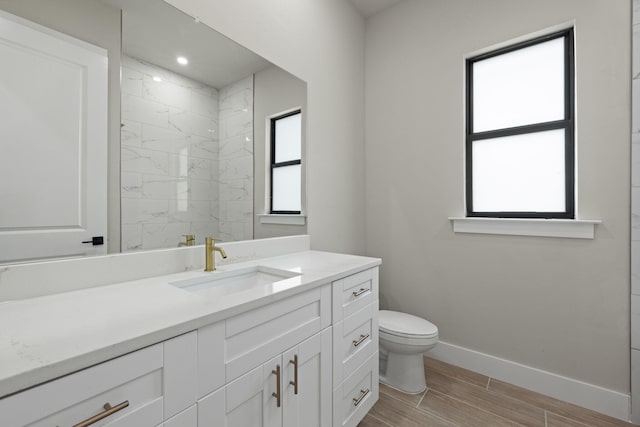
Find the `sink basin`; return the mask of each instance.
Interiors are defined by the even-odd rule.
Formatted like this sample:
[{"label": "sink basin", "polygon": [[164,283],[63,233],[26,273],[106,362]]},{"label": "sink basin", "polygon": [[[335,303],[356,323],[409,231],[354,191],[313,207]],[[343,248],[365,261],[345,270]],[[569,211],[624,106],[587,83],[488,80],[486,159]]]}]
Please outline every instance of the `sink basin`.
[{"label": "sink basin", "polygon": [[228,271],[216,271],[197,278],[183,280],[169,283],[172,285],[183,289],[187,291],[204,297],[215,298],[233,294],[254,289],[263,288],[267,285],[271,285],[295,277],[300,276],[300,273],[263,266],[254,266],[250,267]]}]

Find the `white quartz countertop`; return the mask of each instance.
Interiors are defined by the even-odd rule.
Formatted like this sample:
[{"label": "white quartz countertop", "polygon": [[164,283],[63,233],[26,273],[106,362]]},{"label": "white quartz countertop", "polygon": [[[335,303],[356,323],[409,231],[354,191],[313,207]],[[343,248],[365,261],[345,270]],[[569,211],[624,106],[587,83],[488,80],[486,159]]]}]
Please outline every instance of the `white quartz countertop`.
[{"label": "white quartz countertop", "polygon": [[[220,298],[207,298],[172,285],[169,283],[216,274],[200,271],[191,271],[126,282],[52,295],[0,303],[0,398],[41,383],[76,371],[215,322],[380,264],[381,259],[315,251],[305,251],[269,258],[265,258],[219,267],[220,273],[257,265],[295,272],[301,275],[274,284],[262,285]],[[39,286],[36,282],[24,286]]]}]

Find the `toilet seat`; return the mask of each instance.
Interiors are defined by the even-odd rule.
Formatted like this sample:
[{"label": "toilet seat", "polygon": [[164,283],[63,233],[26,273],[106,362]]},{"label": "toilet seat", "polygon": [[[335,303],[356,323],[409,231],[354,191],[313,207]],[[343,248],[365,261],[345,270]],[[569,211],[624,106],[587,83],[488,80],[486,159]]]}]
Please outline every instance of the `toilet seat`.
[{"label": "toilet seat", "polygon": [[430,322],[422,318],[405,313],[386,310],[379,310],[379,328],[380,334],[386,335],[389,340],[399,343],[405,343],[426,342],[437,341],[438,337],[438,328]]}]

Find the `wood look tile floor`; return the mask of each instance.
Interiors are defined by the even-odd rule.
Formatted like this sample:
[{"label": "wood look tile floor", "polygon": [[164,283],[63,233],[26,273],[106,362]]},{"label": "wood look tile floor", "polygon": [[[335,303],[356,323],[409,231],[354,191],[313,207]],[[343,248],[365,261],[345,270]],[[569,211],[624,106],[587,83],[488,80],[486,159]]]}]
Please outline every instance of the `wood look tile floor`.
[{"label": "wood look tile floor", "polygon": [[358,427],[515,427],[519,426],[534,427],[634,427],[635,425],[531,391],[461,368],[433,359],[425,357],[425,370],[428,388],[424,393],[417,395],[407,395],[381,384],[379,400]]}]

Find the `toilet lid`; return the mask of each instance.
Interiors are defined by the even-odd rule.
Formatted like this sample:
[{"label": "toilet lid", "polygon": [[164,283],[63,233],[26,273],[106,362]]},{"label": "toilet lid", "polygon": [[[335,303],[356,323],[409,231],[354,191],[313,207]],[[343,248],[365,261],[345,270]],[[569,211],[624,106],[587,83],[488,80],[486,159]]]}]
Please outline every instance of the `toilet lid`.
[{"label": "toilet lid", "polygon": [[436,336],[438,333],[438,328],[430,322],[422,318],[405,313],[385,310],[379,310],[379,330],[393,335],[408,336],[423,336],[427,337]]}]

